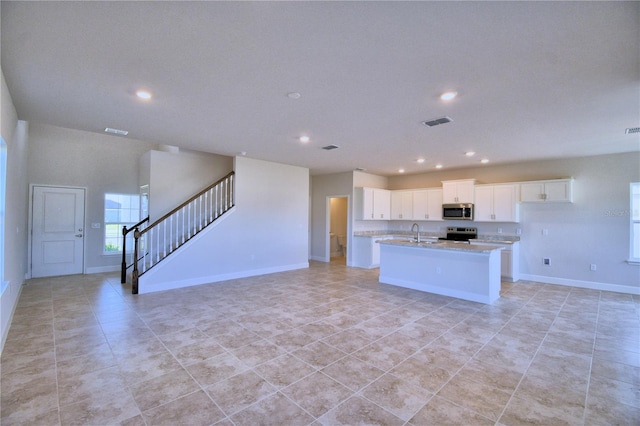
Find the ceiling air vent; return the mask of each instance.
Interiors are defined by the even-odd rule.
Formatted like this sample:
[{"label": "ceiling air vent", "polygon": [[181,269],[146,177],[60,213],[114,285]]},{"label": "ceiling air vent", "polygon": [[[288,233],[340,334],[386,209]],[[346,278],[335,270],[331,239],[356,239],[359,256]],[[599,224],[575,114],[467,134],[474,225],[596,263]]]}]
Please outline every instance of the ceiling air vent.
[{"label": "ceiling air vent", "polygon": [[114,135],[124,136],[128,135],[128,132],[129,131],[112,128],[107,127],[104,131],[107,133],[116,134]]},{"label": "ceiling air vent", "polygon": [[339,147],[339,146],[331,144],[332,145],[328,145],[321,148],[328,151],[332,150],[340,148]]},{"label": "ceiling air vent", "polygon": [[636,127],[634,128],[626,128],[625,130],[625,134],[633,134],[640,133],[640,127]]},{"label": "ceiling air vent", "polygon": [[441,118],[420,122],[424,125],[429,127],[433,127],[442,124],[448,123],[454,121],[449,117],[443,117]]}]

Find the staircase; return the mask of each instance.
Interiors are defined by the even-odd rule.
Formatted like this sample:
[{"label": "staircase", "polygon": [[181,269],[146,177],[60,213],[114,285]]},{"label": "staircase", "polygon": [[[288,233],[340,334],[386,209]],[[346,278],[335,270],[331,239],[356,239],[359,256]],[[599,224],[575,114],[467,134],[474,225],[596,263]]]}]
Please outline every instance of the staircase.
[{"label": "staircase", "polygon": [[143,221],[129,229],[123,229],[123,236],[132,231],[134,235],[133,259],[138,259],[127,266],[123,254],[122,276],[124,281],[128,267],[133,267],[132,274],[132,294],[138,294],[138,282],[139,278],[186,243],[191,239],[234,207],[235,193],[235,172],[232,172],[193,196],[157,220],[147,226],[143,225],[149,221]]}]

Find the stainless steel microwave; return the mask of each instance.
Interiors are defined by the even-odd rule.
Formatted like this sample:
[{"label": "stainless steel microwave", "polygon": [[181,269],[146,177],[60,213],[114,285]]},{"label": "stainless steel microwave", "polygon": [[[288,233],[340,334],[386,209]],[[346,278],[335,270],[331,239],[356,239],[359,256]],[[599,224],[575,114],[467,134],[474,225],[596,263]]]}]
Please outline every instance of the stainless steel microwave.
[{"label": "stainless steel microwave", "polygon": [[443,219],[458,220],[473,220],[474,216],[474,205],[469,203],[463,203],[459,204],[443,204]]}]

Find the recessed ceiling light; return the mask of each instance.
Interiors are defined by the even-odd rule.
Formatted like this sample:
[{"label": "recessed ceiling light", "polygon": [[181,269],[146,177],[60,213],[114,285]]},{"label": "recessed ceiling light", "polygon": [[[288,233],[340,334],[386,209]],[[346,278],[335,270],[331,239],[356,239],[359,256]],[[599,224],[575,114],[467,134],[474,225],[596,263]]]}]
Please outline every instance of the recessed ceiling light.
[{"label": "recessed ceiling light", "polygon": [[465,151],[465,156],[470,157],[471,157],[475,155],[475,152],[473,151],[467,151],[466,153]]},{"label": "recessed ceiling light", "polygon": [[483,159],[482,158],[481,163],[485,164],[488,163],[489,163],[489,159],[485,159],[487,158]]},{"label": "recessed ceiling light", "polygon": [[425,159],[423,158],[419,158],[416,160],[418,161],[416,162],[421,164],[425,162]]},{"label": "recessed ceiling light", "polygon": [[150,92],[140,90],[136,92],[136,96],[142,99],[147,100],[151,98],[152,96]]},{"label": "recessed ceiling light", "polygon": [[287,94],[287,98],[288,97],[291,99],[299,99],[301,96],[301,94],[297,92],[291,92]]},{"label": "recessed ceiling light", "polygon": [[300,142],[305,143],[309,142],[310,140],[311,139],[307,136],[300,136],[299,139]]},{"label": "recessed ceiling light", "polygon": [[442,164],[438,164],[434,167],[437,169],[439,169],[443,168],[443,165]]},{"label": "recessed ceiling light", "polygon": [[397,171],[400,173],[404,173],[406,171],[402,168],[401,168]]},{"label": "recessed ceiling light", "polygon": [[457,95],[457,92],[453,91],[447,91],[449,92],[444,92],[440,97],[441,100],[446,101],[454,99]]}]

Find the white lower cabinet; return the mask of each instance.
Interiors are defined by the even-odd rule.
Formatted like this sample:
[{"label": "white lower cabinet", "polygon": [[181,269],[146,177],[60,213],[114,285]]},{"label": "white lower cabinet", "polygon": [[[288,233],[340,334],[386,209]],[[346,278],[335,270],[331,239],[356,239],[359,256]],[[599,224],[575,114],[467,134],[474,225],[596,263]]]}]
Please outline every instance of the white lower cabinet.
[{"label": "white lower cabinet", "polygon": [[520,272],[519,271],[519,242],[510,243],[490,242],[473,242],[473,244],[482,245],[490,245],[504,247],[501,251],[501,280],[509,282],[515,282],[519,281]]},{"label": "white lower cabinet", "polygon": [[380,244],[375,241],[387,239],[394,237],[380,237],[358,236],[354,236],[352,239],[353,250],[352,251],[352,266],[357,267],[370,269],[379,267],[380,261]]}]

